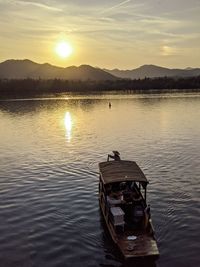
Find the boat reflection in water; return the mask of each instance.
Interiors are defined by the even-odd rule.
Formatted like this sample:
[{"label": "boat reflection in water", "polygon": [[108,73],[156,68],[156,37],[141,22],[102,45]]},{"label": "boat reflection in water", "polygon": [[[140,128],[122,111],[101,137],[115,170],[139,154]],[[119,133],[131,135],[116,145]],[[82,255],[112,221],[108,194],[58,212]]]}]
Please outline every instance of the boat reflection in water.
[{"label": "boat reflection in water", "polygon": [[72,124],[72,120],[70,112],[66,112],[65,115],[64,121],[66,132],[66,138],[69,143],[71,139],[71,134],[72,126],[73,122]]}]

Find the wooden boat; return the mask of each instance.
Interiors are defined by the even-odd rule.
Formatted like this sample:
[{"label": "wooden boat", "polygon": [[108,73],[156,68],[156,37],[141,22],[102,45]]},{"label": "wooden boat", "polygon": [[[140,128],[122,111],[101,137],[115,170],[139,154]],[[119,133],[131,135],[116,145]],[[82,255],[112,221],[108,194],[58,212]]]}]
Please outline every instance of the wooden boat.
[{"label": "wooden boat", "polygon": [[107,227],[114,242],[115,242],[125,259],[132,258],[146,257],[157,258],[159,255],[157,244],[154,234],[150,212],[150,207],[146,202],[146,194],[148,181],[139,166],[133,161],[119,160],[119,158],[116,160],[103,162],[99,163],[100,176],[99,177],[99,197],[100,205]]}]

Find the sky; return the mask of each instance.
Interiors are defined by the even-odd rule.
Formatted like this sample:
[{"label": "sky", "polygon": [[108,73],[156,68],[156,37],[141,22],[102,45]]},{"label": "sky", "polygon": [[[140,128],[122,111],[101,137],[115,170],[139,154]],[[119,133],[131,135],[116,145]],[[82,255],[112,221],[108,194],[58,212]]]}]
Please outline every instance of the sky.
[{"label": "sky", "polygon": [[[49,63],[58,66],[66,67],[73,65],[78,66],[82,64],[88,64],[96,67],[114,69],[133,69],[145,64],[152,64],[172,68],[200,67],[200,0],[105,0],[43,0],[39,1],[35,0],[28,1],[22,0],[0,0],[0,62],[9,59],[29,59],[38,63]],[[59,57],[55,52],[56,45],[62,41],[66,41],[72,46],[73,52],[70,56],[64,59]]]}]

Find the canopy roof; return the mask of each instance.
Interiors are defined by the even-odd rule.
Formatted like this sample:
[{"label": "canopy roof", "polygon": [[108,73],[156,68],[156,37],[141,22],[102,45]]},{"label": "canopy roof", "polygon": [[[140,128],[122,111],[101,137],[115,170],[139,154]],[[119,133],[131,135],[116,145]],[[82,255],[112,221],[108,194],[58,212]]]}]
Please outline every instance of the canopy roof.
[{"label": "canopy roof", "polygon": [[149,183],[148,182],[144,174],[136,162],[132,161],[129,161],[122,160],[118,161],[111,161],[103,162],[99,163],[99,168],[103,183],[106,184],[115,182],[132,181],[138,182]]}]

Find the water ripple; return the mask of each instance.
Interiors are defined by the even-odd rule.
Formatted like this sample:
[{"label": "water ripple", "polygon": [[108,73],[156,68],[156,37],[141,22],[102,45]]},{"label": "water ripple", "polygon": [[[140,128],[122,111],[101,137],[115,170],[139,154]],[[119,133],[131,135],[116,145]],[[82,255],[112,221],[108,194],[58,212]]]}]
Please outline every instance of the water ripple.
[{"label": "water ripple", "polygon": [[[1,169],[0,180],[0,267],[23,266],[37,267],[78,266],[125,266],[111,240],[107,232],[99,209],[98,198],[98,162],[105,160],[109,152],[116,149],[120,151],[123,159],[129,159],[136,160],[143,170],[150,182],[148,189],[148,200],[151,204],[152,218],[161,255],[157,266],[199,266],[199,227],[200,209],[199,198],[200,194],[199,177],[200,170],[199,159],[200,146],[198,141],[200,133],[200,128],[197,123],[200,113],[200,97],[181,95],[175,97],[167,96],[127,96],[123,97],[108,95],[110,96],[86,97],[79,96],[75,99],[56,98],[52,99],[39,99],[0,102],[0,118],[1,122],[0,137],[0,165]],[[66,112],[70,113],[73,121],[70,140],[64,120]],[[108,109],[108,99],[112,101],[112,109]],[[150,266],[148,262],[141,265],[134,264],[134,266]]]}]

